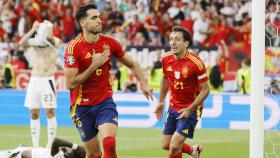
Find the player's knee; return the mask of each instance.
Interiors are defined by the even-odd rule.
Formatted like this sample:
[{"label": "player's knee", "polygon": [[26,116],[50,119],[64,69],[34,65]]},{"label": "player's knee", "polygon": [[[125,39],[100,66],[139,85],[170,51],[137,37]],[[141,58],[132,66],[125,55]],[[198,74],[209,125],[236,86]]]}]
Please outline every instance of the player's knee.
[{"label": "player's knee", "polygon": [[170,153],[173,154],[177,154],[180,150],[180,145],[176,144],[177,143],[173,143],[171,144],[170,145]]},{"label": "player's knee", "polygon": [[165,150],[169,150],[169,144],[162,144],[162,149]]},{"label": "player's knee", "polygon": [[39,113],[31,113],[31,117],[34,121],[35,120],[39,119]]},{"label": "player's knee", "polygon": [[48,118],[53,118],[55,115],[55,111],[52,109],[50,109],[46,111],[46,114]]}]

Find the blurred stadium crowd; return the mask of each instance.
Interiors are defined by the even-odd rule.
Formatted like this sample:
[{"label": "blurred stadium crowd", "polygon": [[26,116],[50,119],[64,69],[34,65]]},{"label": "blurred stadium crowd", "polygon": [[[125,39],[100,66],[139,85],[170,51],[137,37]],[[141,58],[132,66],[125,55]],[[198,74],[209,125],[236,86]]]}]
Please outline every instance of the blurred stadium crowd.
[{"label": "blurred stadium crowd", "polygon": [[[75,20],[75,11],[81,6],[87,3],[96,3],[102,14],[103,33],[118,39],[123,45],[124,49],[135,46],[150,47],[156,47],[160,48],[168,46],[168,35],[173,25],[180,25],[188,29],[193,37],[193,46],[206,48],[217,47],[220,54],[215,65],[209,69],[210,83],[212,78],[213,82],[218,82],[212,84],[217,91],[221,91],[223,76],[227,71],[226,67],[229,58],[227,48],[232,45],[237,45],[240,47],[250,48],[251,34],[251,0],[87,0],[1,0],[0,5],[0,59],[4,62],[6,57],[15,70],[24,69],[30,69],[30,65],[24,54],[24,50],[18,46],[19,39],[31,28],[34,21],[50,20],[53,24],[53,32],[55,36],[61,40],[60,55],[62,59],[60,70],[63,66],[63,51],[66,43],[78,34],[80,30]],[[278,47],[280,46],[279,34],[280,18],[279,4],[273,0],[268,0],[266,7],[266,45]],[[136,83],[133,82],[133,78],[129,74],[129,70],[124,70],[117,62],[113,73],[116,80],[116,89],[121,90],[133,90],[137,89]],[[160,73],[161,64],[159,56],[151,67],[146,68],[148,77],[152,84],[159,84],[161,75],[157,75],[155,80],[153,76]],[[6,76],[3,72],[1,76]],[[250,55],[246,57],[250,59]]]}]

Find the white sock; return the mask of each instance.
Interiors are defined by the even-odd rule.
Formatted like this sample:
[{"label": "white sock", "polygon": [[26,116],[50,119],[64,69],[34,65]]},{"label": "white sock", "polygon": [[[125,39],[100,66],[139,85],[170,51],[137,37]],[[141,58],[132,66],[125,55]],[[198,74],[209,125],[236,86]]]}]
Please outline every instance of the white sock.
[{"label": "white sock", "polygon": [[51,148],[52,143],[56,135],[57,126],[57,122],[56,117],[51,117],[53,118],[47,118],[48,126],[47,125],[48,129],[48,141],[47,148]]},{"label": "white sock", "polygon": [[32,139],[33,147],[39,147],[39,143],[40,131],[40,119],[36,119],[36,120],[31,119],[30,124],[31,131],[31,135]]}]

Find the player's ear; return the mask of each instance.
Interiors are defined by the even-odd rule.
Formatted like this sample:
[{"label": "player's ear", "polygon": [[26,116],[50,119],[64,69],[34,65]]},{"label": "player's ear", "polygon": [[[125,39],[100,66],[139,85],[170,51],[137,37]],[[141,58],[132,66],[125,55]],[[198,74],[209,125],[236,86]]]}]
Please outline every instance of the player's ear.
[{"label": "player's ear", "polygon": [[189,45],[189,41],[185,41],[185,47],[187,48]]},{"label": "player's ear", "polygon": [[82,28],[85,27],[86,24],[86,20],[82,19],[81,19],[79,23],[80,23],[80,25]]}]

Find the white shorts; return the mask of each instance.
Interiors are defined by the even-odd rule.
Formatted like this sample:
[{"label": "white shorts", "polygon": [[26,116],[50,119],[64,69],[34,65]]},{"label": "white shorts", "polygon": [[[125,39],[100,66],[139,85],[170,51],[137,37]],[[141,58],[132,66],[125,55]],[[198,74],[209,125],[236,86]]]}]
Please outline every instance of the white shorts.
[{"label": "white shorts", "polygon": [[16,157],[17,158],[22,158],[22,153],[25,151],[31,151],[31,154],[32,158],[64,158],[64,155],[62,151],[58,152],[54,157],[51,156],[51,152],[50,149],[40,147],[36,148],[28,147],[19,147],[13,150],[14,153],[20,152],[19,153]]},{"label": "white shorts", "polygon": [[32,151],[32,158],[52,158],[52,156],[50,154],[50,149],[44,148],[38,147],[40,148],[33,148]]},{"label": "white shorts", "polygon": [[27,90],[26,95],[24,106],[29,108],[30,109],[34,109],[42,107],[45,108],[56,108],[57,106],[55,80],[54,82],[54,77],[31,77],[28,86]]}]

